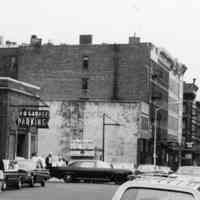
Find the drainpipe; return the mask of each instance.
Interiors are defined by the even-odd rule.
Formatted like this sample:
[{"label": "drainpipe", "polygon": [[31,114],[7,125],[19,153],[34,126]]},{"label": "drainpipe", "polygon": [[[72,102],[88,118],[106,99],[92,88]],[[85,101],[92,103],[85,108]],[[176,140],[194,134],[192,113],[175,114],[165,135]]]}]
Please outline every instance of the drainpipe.
[{"label": "drainpipe", "polygon": [[115,44],[113,46],[113,53],[114,51],[113,60],[113,69],[114,67],[113,72],[113,89],[112,100],[118,100],[118,89],[119,91],[118,84],[119,68],[119,54],[120,48],[119,50],[119,45]]}]

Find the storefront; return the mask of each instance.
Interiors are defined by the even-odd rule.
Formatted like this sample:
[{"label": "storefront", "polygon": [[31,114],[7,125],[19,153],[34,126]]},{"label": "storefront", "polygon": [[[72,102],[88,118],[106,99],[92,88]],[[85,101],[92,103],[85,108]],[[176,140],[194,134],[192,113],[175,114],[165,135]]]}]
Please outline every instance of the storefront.
[{"label": "storefront", "polygon": [[[39,87],[10,78],[4,77],[0,77],[0,125],[1,123],[0,130],[0,158],[13,159],[17,156],[28,158],[30,158],[33,153],[37,153],[38,133],[38,127],[36,123],[37,121],[33,113],[29,113],[25,112],[26,113],[25,117],[23,111],[39,110],[40,99],[38,94],[40,89]],[[32,118],[29,118],[31,114]],[[48,121],[47,124],[48,127]]]}]

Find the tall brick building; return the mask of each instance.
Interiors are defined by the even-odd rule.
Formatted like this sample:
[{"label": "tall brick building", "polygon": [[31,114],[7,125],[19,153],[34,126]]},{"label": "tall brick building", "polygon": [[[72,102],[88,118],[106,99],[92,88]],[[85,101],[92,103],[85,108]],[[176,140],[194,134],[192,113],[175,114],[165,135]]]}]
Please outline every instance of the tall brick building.
[{"label": "tall brick building", "polygon": [[192,83],[188,83],[184,82],[184,91],[183,112],[183,133],[182,142],[184,146],[183,153],[182,151],[183,156],[182,163],[185,164],[191,164],[189,165],[196,164],[200,165],[200,102],[196,100],[196,96],[198,89],[194,79]]},{"label": "tall brick building", "polygon": [[[39,86],[41,88],[40,93],[41,98],[49,104],[51,113],[50,126],[50,130],[39,130],[39,154],[45,154],[52,150],[56,153],[65,153],[69,152],[69,144],[71,139],[81,138],[92,139],[100,150],[102,146],[102,114],[105,113],[113,119],[117,121],[123,125],[119,127],[107,127],[107,139],[116,137],[115,147],[120,143],[122,151],[116,154],[112,153],[112,148],[106,147],[109,153],[108,161],[143,163],[152,162],[152,157],[154,124],[155,108],[160,107],[158,114],[157,123],[158,140],[157,144],[159,148],[158,152],[158,162],[162,163],[167,162],[172,162],[175,158],[173,149],[168,148],[168,142],[172,142],[177,143],[181,136],[181,122],[179,117],[182,112],[181,104],[171,104],[171,102],[182,101],[183,87],[183,83],[182,79],[186,69],[185,65],[181,64],[164,50],[156,47],[150,43],[142,43],[138,37],[129,37],[129,44],[92,44],[92,35],[81,35],[79,45],[57,45],[47,44],[43,45],[33,42],[27,47],[20,47],[16,49],[17,55],[15,59],[17,62],[17,68],[15,71],[6,69],[8,74],[14,78]],[[7,61],[3,60],[0,63],[2,70],[0,68],[0,75],[4,76],[5,71],[3,67]],[[128,150],[130,153],[129,158],[123,159]],[[7,57],[12,58],[12,53]],[[115,135],[110,133],[118,133]]]}]

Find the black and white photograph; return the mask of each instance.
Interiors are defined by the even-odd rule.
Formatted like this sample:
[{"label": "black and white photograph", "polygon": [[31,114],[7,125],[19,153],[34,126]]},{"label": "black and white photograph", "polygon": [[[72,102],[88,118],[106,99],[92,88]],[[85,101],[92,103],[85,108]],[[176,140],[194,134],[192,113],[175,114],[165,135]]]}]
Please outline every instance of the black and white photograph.
[{"label": "black and white photograph", "polygon": [[200,0],[56,0],[23,0],[15,1],[7,0],[1,1],[0,22],[0,182],[0,200],[189,200],[200,200],[200,49],[200,30],[198,20],[200,20]]}]

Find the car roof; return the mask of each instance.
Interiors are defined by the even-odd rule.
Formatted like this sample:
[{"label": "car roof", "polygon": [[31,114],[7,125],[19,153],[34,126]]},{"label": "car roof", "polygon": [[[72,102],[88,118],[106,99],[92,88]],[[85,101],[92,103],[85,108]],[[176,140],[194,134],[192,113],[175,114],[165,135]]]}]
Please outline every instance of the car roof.
[{"label": "car roof", "polygon": [[196,190],[200,189],[200,181],[193,180],[192,178],[184,179],[169,178],[155,177],[148,177],[150,178],[142,177],[144,178],[139,178],[132,181],[129,181],[125,183],[126,185],[126,187],[140,187],[155,188],[159,189],[176,190],[188,192],[186,191],[191,192],[191,190]]}]

